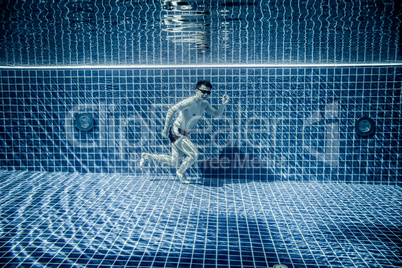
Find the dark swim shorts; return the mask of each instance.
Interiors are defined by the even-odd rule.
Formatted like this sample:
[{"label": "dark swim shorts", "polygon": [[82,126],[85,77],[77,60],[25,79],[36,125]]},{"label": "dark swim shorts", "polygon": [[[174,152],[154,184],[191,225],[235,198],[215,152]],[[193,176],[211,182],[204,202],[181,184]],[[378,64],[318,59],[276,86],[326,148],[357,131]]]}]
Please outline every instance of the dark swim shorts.
[{"label": "dark swim shorts", "polygon": [[182,137],[185,136],[187,137],[190,133],[188,133],[181,129],[176,127],[177,126],[172,126],[169,131],[169,138],[172,143],[174,143]]}]

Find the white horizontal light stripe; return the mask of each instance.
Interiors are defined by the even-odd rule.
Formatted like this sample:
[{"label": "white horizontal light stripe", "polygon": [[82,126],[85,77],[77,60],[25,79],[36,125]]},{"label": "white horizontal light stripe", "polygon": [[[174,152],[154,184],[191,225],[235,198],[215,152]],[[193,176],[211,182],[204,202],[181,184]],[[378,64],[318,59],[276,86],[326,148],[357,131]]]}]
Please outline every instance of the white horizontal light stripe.
[{"label": "white horizontal light stripe", "polygon": [[397,62],[395,63],[351,63],[341,64],[343,63],[335,64],[228,64],[206,65],[83,65],[47,66],[0,66],[0,69],[174,69],[178,68],[182,69],[207,68],[303,68],[310,67],[314,68],[329,67],[370,67],[393,66],[402,66],[402,62]]}]

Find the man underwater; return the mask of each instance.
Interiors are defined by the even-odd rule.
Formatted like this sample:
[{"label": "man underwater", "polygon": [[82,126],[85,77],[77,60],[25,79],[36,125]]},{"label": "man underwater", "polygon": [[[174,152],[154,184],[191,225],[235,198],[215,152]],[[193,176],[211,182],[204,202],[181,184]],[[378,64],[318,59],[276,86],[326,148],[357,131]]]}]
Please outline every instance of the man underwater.
[{"label": "man underwater", "polygon": [[[211,93],[212,87],[211,83],[205,80],[203,80],[196,83],[196,92],[195,96],[190,97],[176,104],[168,110],[164,130],[162,131],[162,135],[169,138],[172,143],[172,155],[142,153],[139,167],[143,167],[146,162],[151,161],[168,164],[172,166],[178,167],[185,155],[186,157],[177,170],[176,173],[182,183],[189,183],[190,181],[186,178],[185,173],[197,160],[199,156],[198,150],[188,137],[192,130],[197,124],[199,119],[203,116],[204,112],[206,112],[214,118],[220,117],[223,113],[226,106],[229,100],[229,96],[224,95],[222,99],[222,104],[217,111],[206,100]],[[180,113],[177,118],[171,126],[171,121],[176,113]]]}]

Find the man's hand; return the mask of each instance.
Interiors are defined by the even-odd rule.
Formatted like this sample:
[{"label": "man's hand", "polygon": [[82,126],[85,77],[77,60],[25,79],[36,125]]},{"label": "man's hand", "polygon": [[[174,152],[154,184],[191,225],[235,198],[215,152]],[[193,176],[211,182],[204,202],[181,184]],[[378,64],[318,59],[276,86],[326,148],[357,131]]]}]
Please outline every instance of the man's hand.
[{"label": "man's hand", "polygon": [[230,99],[228,95],[224,95],[222,98],[222,105],[226,105],[229,101],[229,99]]},{"label": "man's hand", "polygon": [[169,129],[165,128],[162,132],[162,136],[164,137],[168,137],[168,135]]}]

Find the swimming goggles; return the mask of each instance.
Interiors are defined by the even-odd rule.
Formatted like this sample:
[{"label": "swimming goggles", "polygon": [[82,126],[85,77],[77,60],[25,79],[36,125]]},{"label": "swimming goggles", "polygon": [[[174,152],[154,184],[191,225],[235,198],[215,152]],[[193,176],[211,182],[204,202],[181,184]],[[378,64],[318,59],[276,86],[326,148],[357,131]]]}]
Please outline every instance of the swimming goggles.
[{"label": "swimming goggles", "polygon": [[204,94],[206,94],[210,95],[211,93],[211,91],[207,90],[207,87],[203,85],[199,88],[196,88]]}]

